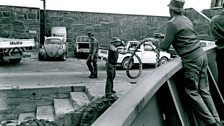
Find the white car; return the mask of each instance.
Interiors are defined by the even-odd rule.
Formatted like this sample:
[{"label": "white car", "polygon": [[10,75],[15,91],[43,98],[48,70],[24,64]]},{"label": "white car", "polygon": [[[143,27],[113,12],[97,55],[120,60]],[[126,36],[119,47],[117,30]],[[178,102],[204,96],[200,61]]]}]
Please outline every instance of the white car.
[{"label": "white car", "polygon": [[[142,63],[145,64],[156,64],[157,60],[156,54],[157,56],[157,54],[155,50],[156,47],[150,42],[145,42],[145,43],[141,45],[139,49],[138,49],[136,53],[140,58]],[[139,41],[128,41],[123,49],[125,53],[123,53],[119,54],[117,62],[117,64],[122,66],[123,69],[127,69],[127,65],[129,61],[129,57],[130,57],[132,52],[136,49],[137,45],[141,44],[140,43]],[[163,64],[167,62],[171,57],[171,54],[161,50],[158,62],[159,64]],[[107,58],[108,52],[107,50],[99,49],[99,50],[98,54],[100,59],[102,59],[106,60]],[[131,64],[137,64],[139,63],[138,59],[134,56],[134,58],[132,60]]]}]

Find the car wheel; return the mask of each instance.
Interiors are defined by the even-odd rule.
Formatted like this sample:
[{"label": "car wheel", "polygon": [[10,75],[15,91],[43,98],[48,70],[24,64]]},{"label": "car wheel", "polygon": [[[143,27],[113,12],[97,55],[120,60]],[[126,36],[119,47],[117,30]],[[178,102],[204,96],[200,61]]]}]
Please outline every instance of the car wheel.
[{"label": "car wheel", "polygon": [[128,69],[128,64],[129,66],[129,70],[133,65],[133,61],[132,59],[129,65],[129,63],[130,57],[125,57],[127,58],[123,58],[125,59],[123,60],[121,65],[124,70]]},{"label": "car wheel", "polygon": [[74,51],[74,55],[75,59],[77,57],[77,53],[75,49]]},{"label": "car wheel", "polygon": [[39,61],[43,61],[44,60],[44,56],[39,53],[38,52],[38,57]]},{"label": "car wheel", "polygon": [[19,59],[10,59],[10,61],[9,59],[10,63],[15,64],[20,62],[22,58],[17,58]]},{"label": "car wheel", "polygon": [[65,53],[61,56],[61,60],[63,61],[66,61],[67,57]]},{"label": "car wheel", "polygon": [[159,61],[158,66],[159,66],[168,62],[168,58],[166,57],[161,57]]}]

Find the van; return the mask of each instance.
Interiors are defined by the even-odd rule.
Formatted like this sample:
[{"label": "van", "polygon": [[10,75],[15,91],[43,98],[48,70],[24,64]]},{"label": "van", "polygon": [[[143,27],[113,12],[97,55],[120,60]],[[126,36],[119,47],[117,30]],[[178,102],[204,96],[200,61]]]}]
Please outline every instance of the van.
[{"label": "van", "polygon": [[64,40],[65,43],[67,39],[67,34],[66,27],[62,27],[60,26],[58,27],[52,27],[51,30],[51,36],[62,37]]}]

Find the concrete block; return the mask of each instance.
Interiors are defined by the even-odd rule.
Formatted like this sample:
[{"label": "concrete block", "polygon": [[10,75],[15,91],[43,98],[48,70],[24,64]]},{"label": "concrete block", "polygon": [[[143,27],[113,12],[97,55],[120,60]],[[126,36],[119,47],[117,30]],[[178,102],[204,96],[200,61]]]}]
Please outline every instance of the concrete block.
[{"label": "concrete block", "polygon": [[69,99],[54,99],[54,103],[55,113],[57,118],[69,113],[73,113],[74,112],[74,108],[73,108],[72,104]]},{"label": "concrete block", "polygon": [[35,119],[35,113],[20,113],[18,118],[18,122],[19,124],[25,121],[26,121],[30,120]]},{"label": "concrete block", "polygon": [[54,121],[54,111],[53,106],[49,105],[47,106],[38,106],[37,108],[36,115],[36,119],[42,119],[50,121]]},{"label": "concrete block", "polygon": [[97,99],[95,98],[101,97],[105,95],[105,83],[98,83],[96,84],[92,84],[86,85],[86,91],[85,91],[88,97],[92,100],[93,99]]},{"label": "concrete block", "polygon": [[86,92],[70,92],[70,98],[74,108],[76,110],[80,109],[82,106],[85,106],[89,104],[90,102],[90,101],[85,93]]}]

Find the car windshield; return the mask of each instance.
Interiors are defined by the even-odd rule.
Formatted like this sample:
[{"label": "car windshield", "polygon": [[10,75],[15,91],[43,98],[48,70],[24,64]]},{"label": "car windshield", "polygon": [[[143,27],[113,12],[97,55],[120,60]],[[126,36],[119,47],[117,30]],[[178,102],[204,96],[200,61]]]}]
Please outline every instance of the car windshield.
[{"label": "car windshield", "polygon": [[51,38],[53,39],[46,39],[45,44],[60,44],[58,45],[62,44],[62,41],[61,40],[56,38]]},{"label": "car windshield", "polygon": [[90,41],[89,37],[85,36],[81,36],[77,37],[77,40],[75,41],[80,42],[90,42]]}]

